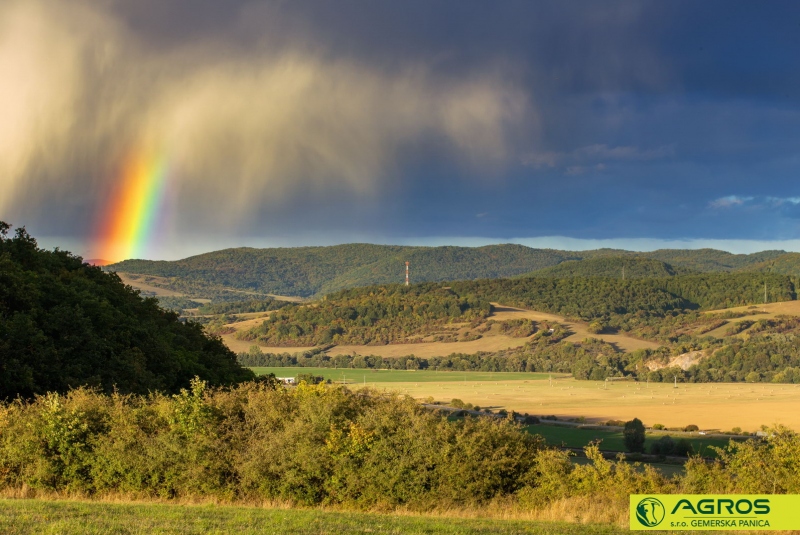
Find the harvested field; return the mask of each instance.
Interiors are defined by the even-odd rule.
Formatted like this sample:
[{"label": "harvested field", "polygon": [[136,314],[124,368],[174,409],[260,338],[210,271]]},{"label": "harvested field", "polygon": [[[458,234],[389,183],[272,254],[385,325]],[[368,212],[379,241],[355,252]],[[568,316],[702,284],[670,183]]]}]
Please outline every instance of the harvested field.
[{"label": "harvested field", "polygon": [[336,346],[327,352],[331,355],[345,354],[350,355],[373,355],[385,357],[397,357],[411,355],[424,358],[449,355],[453,353],[460,353],[473,354],[481,351],[492,352],[523,346],[529,338],[518,338],[502,335],[486,336],[477,340],[462,342],[429,342],[409,344],[395,344],[376,346],[348,345]]},{"label": "harvested field", "polygon": [[561,316],[552,314],[515,308],[493,303],[495,310],[491,317],[499,321],[514,319],[529,319],[539,322],[556,322],[568,329],[572,333],[565,340],[573,342],[580,342],[589,337],[603,340],[625,352],[641,349],[653,349],[658,348],[660,344],[650,341],[637,339],[623,334],[591,334],[588,330],[588,323],[568,320]]},{"label": "harvested field", "polygon": [[228,334],[221,337],[226,346],[233,351],[237,353],[246,352],[254,345],[258,345],[262,352],[267,353],[272,353],[277,354],[288,353],[292,354],[307,351],[315,348],[313,346],[303,347],[275,347],[259,345],[254,341],[245,341],[236,339],[234,334]]},{"label": "harvested field", "polygon": [[762,425],[784,424],[794,429],[800,429],[800,385],[777,384],[679,383],[677,389],[666,383],[657,383],[609,382],[607,388],[600,382],[564,379],[552,381],[552,387],[547,380],[529,381],[504,381],[469,383],[393,383],[393,387],[417,398],[433,397],[445,401],[456,397],[474,404],[540,415],[554,415],[566,418],[585,417],[588,421],[601,422],[611,419],[628,420],[637,417],[648,425],[660,423],[668,427],[683,427],[690,424],[698,425],[702,429],[719,429],[725,431],[737,427],[754,432]]},{"label": "harvested field", "polygon": [[133,280],[130,275],[125,273],[117,272],[117,274],[124,283],[136,289],[146,293],[151,293],[158,297],[182,297],[184,294],[149,284],[146,283],[141,280]]}]

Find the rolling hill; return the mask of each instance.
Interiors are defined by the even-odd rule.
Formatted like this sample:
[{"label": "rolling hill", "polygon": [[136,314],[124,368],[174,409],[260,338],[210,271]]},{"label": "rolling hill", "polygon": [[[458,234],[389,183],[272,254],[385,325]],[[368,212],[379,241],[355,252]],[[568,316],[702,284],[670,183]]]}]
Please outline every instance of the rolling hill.
[{"label": "rolling hill", "polygon": [[800,276],[800,253],[786,253],[780,255],[748,267],[748,270],[766,272],[794,276]]},{"label": "rolling hill", "polygon": [[103,268],[112,271],[162,277],[161,284],[180,281],[180,290],[189,296],[202,297],[202,288],[223,287],[262,293],[306,297],[325,294],[352,287],[399,282],[403,280],[404,262],[411,262],[411,282],[434,282],[452,280],[468,280],[517,276],[569,263],[565,266],[552,272],[553,276],[569,276],[570,272],[593,272],[607,276],[621,271],[623,260],[635,263],[631,276],[668,276],[679,273],[747,270],[786,255],[783,251],[768,251],[746,255],[738,255],[709,249],[695,250],[664,250],[642,253],[611,249],[602,249],[576,252],[551,249],[536,249],[514,244],[493,245],[475,248],[450,246],[426,247],[361,244],[347,244],[323,247],[276,248],[267,249],[241,248],[220,250],[175,261],[127,260]]},{"label": "rolling hill", "polygon": [[527,274],[528,276],[567,277],[599,277],[622,278],[631,279],[661,277],[669,277],[681,274],[687,274],[693,272],[685,268],[676,268],[664,262],[650,258],[633,256],[606,257],[591,258],[584,260],[572,260],[563,262],[557,265]]}]

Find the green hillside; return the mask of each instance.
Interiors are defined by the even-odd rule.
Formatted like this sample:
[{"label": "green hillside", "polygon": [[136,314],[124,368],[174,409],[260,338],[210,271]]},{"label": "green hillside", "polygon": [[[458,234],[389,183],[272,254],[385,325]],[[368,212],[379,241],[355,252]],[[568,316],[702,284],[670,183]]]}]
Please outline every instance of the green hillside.
[{"label": "green hillside", "polygon": [[36,241],[20,228],[14,237],[8,237],[9,225],[0,221],[0,399],[64,391],[72,387],[88,385],[107,391],[145,393],[152,391],[175,391],[187,386],[195,375],[215,384],[227,384],[251,378],[252,373],[238,365],[234,354],[217,339],[207,337],[198,324],[180,322],[176,314],[162,310],[154,299],[143,299],[112,274],[107,274],[65,251],[50,252],[39,249]]},{"label": "green hillside", "polygon": [[400,282],[404,279],[405,261],[411,262],[411,277],[413,282],[508,277],[555,265],[567,260],[581,258],[572,252],[530,248],[519,245],[495,245],[475,248],[446,246],[440,247],[420,247],[361,244],[347,244],[338,246],[261,249],[246,248],[228,249],[204,254],[173,262],[137,260],[127,260],[107,267],[109,270],[166,277],[175,277],[203,283],[281,295],[308,296],[327,293],[351,287]]},{"label": "green hillside", "polygon": [[708,249],[694,250],[662,250],[646,253],[607,249],[575,252],[551,249],[536,249],[514,244],[494,245],[474,248],[449,246],[425,247],[360,244],[347,244],[324,247],[275,248],[267,249],[241,248],[220,250],[175,261],[128,260],[103,268],[112,271],[162,277],[169,279],[160,283],[193,297],[205,297],[204,292],[217,292],[224,287],[263,293],[308,297],[360,286],[403,282],[406,261],[411,262],[411,282],[435,282],[453,280],[468,280],[517,276],[569,263],[548,273],[553,276],[617,276],[625,262],[631,262],[631,277],[658,277],[694,272],[732,271],[743,270],[786,254],[782,251],[767,251],[746,256]]},{"label": "green hillside", "polygon": [[772,250],[748,254],[734,254],[724,251],[712,249],[683,250],[679,249],[663,249],[641,254],[643,256],[662,261],[673,266],[701,272],[710,272],[744,270],[748,270],[757,264],[783,255],[786,251]]},{"label": "green hillside", "polygon": [[748,270],[772,273],[794,276],[800,276],[800,253],[786,253],[748,267]]},{"label": "green hillside", "polygon": [[582,260],[570,260],[554,266],[533,272],[528,275],[548,277],[597,277],[620,278],[632,279],[668,277],[691,272],[684,268],[675,268],[664,262],[650,258],[634,256],[612,256],[593,258]]}]

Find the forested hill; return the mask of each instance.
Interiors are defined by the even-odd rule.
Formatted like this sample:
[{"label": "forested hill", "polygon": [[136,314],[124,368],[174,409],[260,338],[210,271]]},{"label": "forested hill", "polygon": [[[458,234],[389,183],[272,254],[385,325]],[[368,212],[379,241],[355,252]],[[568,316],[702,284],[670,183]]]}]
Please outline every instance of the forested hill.
[{"label": "forested hill", "polygon": [[115,271],[185,279],[206,283],[281,295],[310,296],[360,286],[401,282],[404,278],[405,262],[411,262],[411,280],[415,282],[466,279],[508,277],[559,264],[566,260],[579,259],[588,254],[544,249],[534,249],[519,245],[495,245],[475,248],[450,246],[432,247],[393,246],[366,244],[347,244],[323,247],[278,248],[266,249],[240,248],[223,250],[204,254],[173,262],[137,260],[127,260],[106,268]]},{"label": "forested hill", "polygon": [[7,224],[0,222],[0,400],[20,396],[27,397],[52,391],[61,392],[84,384],[108,392],[117,391],[123,393],[174,392],[189,386],[192,378],[198,376],[212,384],[230,384],[253,378],[252,373],[238,365],[234,354],[217,339],[208,337],[197,324],[180,322],[176,314],[160,309],[154,299],[143,299],[115,275],[105,273],[67,252],[41,250],[34,239],[20,228],[14,237],[9,237]]},{"label": "forested hill", "polygon": [[748,268],[749,270],[788,275],[797,277],[800,276],[800,253],[786,253],[781,255],[759,263]]},{"label": "forested hill", "polygon": [[628,255],[592,258],[584,260],[566,261],[555,266],[536,271],[530,274],[534,276],[553,277],[561,278],[566,277],[597,277],[620,278],[632,279],[662,277],[670,277],[681,274],[688,274],[693,272],[685,268],[676,268],[664,262],[649,258]]},{"label": "forested hill", "polygon": [[[198,286],[213,285],[275,294],[307,297],[353,287],[401,282],[404,276],[404,262],[411,262],[411,282],[430,282],[508,277],[529,273],[572,261],[583,261],[607,257],[648,258],[667,264],[640,264],[644,272],[659,272],[667,276],[671,273],[726,271],[740,270],[775,259],[786,253],[782,251],[767,251],[746,256],[708,249],[696,250],[662,250],[644,253],[605,249],[578,252],[550,249],[536,249],[514,244],[494,245],[474,248],[449,246],[433,247],[395,246],[364,244],[347,244],[323,247],[273,248],[268,249],[238,248],[212,252],[176,261],[127,260],[105,268],[115,271],[180,279]],[[611,261],[604,269],[615,270],[617,266]],[[592,265],[599,268],[604,264],[599,261]],[[603,272],[603,276],[613,275]]]}]

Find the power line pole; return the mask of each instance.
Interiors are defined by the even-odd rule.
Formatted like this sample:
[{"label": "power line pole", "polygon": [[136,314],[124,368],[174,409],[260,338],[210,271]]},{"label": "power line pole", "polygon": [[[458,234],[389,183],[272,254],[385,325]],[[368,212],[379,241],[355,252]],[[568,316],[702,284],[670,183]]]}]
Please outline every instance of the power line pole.
[{"label": "power line pole", "polygon": [[765,280],[764,287],[764,302],[766,305],[767,301],[767,283]]}]

